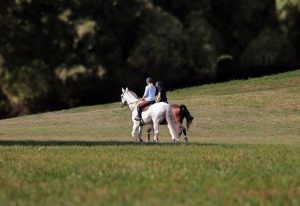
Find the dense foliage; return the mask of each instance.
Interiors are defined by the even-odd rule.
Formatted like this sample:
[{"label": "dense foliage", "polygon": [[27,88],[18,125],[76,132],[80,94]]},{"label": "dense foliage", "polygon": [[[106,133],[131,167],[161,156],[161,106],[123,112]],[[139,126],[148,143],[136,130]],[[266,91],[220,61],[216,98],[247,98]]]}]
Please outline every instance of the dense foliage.
[{"label": "dense foliage", "polygon": [[300,51],[298,47],[300,43],[300,0],[166,0],[162,1],[156,0],[40,0],[0,0],[0,116],[14,115],[83,105],[101,103],[118,100],[121,86],[127,86],[140,93],[143,89],[145,77],[149,75],[166,83],[169,89],[208,82],[219,81],[271,73],[295,68],[300,65]]}]

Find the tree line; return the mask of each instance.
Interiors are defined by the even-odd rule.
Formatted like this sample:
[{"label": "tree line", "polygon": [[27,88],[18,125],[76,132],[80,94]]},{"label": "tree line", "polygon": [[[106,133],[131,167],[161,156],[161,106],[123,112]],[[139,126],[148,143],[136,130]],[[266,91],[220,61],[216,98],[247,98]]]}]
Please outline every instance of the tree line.
[{"label": "tree line", "polygon": [[0,0],[0,117],[46,111],[85,105],[104,103],[119,100],[120,87],[127,86],[141,94],[145,85],[144,81],[147,76],[163,81],[169,89],[220,81],[257,76],[295,69],[300,66],[300,0],[135,0]]}]

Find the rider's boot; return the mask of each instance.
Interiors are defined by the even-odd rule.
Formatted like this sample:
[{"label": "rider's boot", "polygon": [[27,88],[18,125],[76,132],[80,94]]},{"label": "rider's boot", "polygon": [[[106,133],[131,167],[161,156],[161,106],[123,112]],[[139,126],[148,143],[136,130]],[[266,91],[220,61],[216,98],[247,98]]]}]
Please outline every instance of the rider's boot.
[{"label": "rider's boot", "polygon": [[142,116],[141,118],[138,114],[135,118],[136,121],[142,121]]},{"label": "rider's boot", "polygon": [[136,121],[140,121],[141,122],[142,121],[142,117],[140,116],[142,116],[141,112],[142,114],[142,109],[138,107],[138,114],[135,118]]}]

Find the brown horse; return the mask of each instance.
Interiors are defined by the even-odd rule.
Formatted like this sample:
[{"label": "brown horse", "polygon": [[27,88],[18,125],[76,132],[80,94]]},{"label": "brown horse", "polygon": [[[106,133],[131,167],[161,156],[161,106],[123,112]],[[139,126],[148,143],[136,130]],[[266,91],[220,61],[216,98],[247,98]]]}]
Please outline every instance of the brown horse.
[{"label": "brown horse", "polygon": [[[188,130],[194,118],[190,113],[186,106],[184,105],[180,105],[175,104],[171,105],[171,110],[174,118],[175,124],[177,127],[177,131],[179,131],[179,138],[183,132],[184,135],[186,137],[184,138],[185,142],[188,142],[188,139],[186,131]],[[150,140],[150,134],[153,129],[153,125],[150,125],[147,131],[148,135],[148,143]],[[186,118],[186,128],[182,125],[184,118]],[[165,125],[167,124],[166,120],[162,122],[161,121],[160,125]]]}]

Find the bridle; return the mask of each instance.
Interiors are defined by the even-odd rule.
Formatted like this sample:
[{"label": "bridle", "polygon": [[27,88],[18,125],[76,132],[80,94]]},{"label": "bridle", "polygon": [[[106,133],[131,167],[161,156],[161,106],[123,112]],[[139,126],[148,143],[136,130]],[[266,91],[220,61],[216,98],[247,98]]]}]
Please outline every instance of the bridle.
[{"label": "bridle", "polygon": [[[134,101],[130,103],[129,103],[126,101],[125,103],[128,105],[134,104],[140,101],[140,99],[139,99],[135,101]],[[121,97],[123,101],[123,97],[125,93],[126,92],[128,91],[124,91],[121,96]],[[124,103],[124,105],[125,105],[125,104]]]}]

